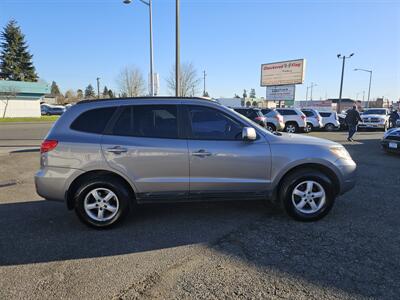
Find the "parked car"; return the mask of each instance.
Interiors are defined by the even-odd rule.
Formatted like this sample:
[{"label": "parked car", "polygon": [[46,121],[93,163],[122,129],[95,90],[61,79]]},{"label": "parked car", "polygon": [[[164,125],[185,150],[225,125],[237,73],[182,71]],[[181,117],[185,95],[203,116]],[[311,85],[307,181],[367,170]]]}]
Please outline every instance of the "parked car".
[{"label": "parked car", "polygon": [[62,115],[66,110],[67,109],[63,106],[57,106],[42,104],[41,107],[41,115],[46,115],[50,116],[51,115]]},{"label": "parked car", "polygon": [[301,113],[301,110],[293,108],[278,108],[277,111],[282,115],[285,126],[284,130],[289,133],[304,132],[305,132],[306,122],[306,117],[302,111]]},{"label": "parked car", "polygon": [[318,111],[314,109],[306,108],[308,109],[302,109],[301,111],[305,114],[306,118],[306,129],[305,127],[306,132],[310,132],[316,129],[319,129],[323,127],[322,122],[322,118]]},{"label": "parked car", "polygon": [[151,97],[145,98],[82,101],[67,110],[50,130],[41,146],[40,170],[35,175],[36,192],[46,199],[66,202],[67,208],[75,210],[79,218],[87,224],[96,227],[107,227],[123,219],[135,204],[161,202],[218,200],[269,199],[281,204],[290,216],[299,221],[313,221],[324,217],[331,209],[337,196],[342,194],[354,187],[356,165],[344,147],[338,143],[314,137],[274,134],[238,113],[216,102],[200,98]]},{"label": "parked car", "polygon": [[277,131],[283,131],[285,126],[282,115],[274,109],[261,109],[261,111],[266,118],[267,123],[266,128],[270,131],[272,132]]},{"label": "parked car", "polygon": [[381,129],[384,131],[386,131],[389,125],[389,110],[384,108],[372,108],[374,109],[369,109],[365,110],[361,116],[362,122],[359,123],[358,127],[361,128],[377,129]]},{"label": "parked car", "polygon": [[388,152],[392,152],[399,153],[400,155],[400,128],[394,128],[390,129],[386,132],[385,133],[381,142],[381,145],[384,150]]},{"label": "parked car", "polygon": [[265,128],[267,124],[267,120],[265,116],[264,116],[259,108],[246,108],[244,107],[236,108],[235,107],[232,109],[244,116],[255,122],[261,126]]},{"label": "parked car", "polygon": [[336,112],[319,112],[321,116],[322,128],[323,128],[327,131],[332,131],[340,129],[340,125],[339,118]]}]

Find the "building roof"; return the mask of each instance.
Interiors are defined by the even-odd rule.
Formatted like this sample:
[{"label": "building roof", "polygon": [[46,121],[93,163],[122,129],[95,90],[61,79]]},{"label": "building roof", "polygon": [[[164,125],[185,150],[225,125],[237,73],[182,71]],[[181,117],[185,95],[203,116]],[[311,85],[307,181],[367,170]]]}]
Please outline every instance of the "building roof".
[{"label": "building roof", "polygon": [[[355,103],[356,101],[349,98],[342,98],[341,101],[341,103]],[[327,99],[330,100],[333,102],[331,103],[338,103],[339,101],[339,99],[335,98],[337,99]]]},{"label": "building roof", "polygon": [[50,88],[48,84],[40,82],[28,82],[18,81],[0,80],[0,93],[8,93],[12,92],[18,95],[24,96],[24,94],[28,95],[37,96],[42,96],[50,92]]}]

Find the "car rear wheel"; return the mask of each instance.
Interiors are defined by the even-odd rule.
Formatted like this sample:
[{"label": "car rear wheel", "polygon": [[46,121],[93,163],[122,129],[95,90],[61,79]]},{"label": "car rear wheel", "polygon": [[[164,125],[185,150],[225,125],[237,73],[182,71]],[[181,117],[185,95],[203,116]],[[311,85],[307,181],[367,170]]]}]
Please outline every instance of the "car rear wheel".
[{"label": "car rear wheel", "polygon": [[271,132],[275,132],[276,130],[276,129],[275,125],[271,123],[267,123],[267,127],[266,125],[267,130],[269,130]]},{"label": "car rear wheel", "polygon": [[128,214],[130,203],[130,193],[126,186],[116,179],[114,178],[107,178],[97,178],[84,182],[78,189],[75,195],[75,210],[78,216],[84,223],[93,227],[100,228],[109,227],[121,221]]},{"label": "car rear wheel", "polygon": [[294,133],[298,132],[298,125],[295,123],[287,123],[285,127],[285,131],[288,133]]},{"label": "car rear wheel", "polygon": [[329,132],[334,131],[335,127],[333,124],[329,123],[327,124],[326,124],[324,128],[325,128],[325,130]]},{"label": "car rear wheel", "polygon": [[306,169],[297,171],[288,176],[283,182],[280,189],[280,197],[287,214],[296,220],[301,221],[314,221],[323,218],[331,209],[334,203],[335,198],[335,194],[333,191],[333,184],[329,177],[322,173],[322,172],[310,169]]}]

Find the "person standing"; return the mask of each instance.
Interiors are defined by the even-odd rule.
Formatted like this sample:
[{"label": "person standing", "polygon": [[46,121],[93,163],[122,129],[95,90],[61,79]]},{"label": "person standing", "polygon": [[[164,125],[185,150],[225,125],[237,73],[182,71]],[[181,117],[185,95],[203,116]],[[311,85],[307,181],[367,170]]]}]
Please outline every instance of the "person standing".
[{"label": "person standing", "polygon": [[353,137],[357,130],[357,127],[358,123],[362,121],[362,120],[356,106],[353,106],[353,108],[347,111],[345,120],[348,126],[348,136],[347,140],[352,142],[353,141],[354,141],[352,137]]},{"label": "person standing", "polygon": [[391,127],[389,128],[396,127],[396,123],[399,118],[399,115],[396,109],[392,111],[389,118],[389,127]]}]

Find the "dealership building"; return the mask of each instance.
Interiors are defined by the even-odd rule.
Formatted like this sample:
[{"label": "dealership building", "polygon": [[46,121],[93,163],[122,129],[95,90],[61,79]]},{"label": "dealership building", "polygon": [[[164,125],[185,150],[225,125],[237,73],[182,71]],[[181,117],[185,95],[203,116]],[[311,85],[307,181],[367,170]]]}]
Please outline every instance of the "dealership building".
[{"label": "dealership building", "polygon": [[0,118],[7,117],[40,117],[41,115],[40,104],[46,94],[50,93],[50,88],[47,83],[14,81],[4,80],[0,80]]}]

